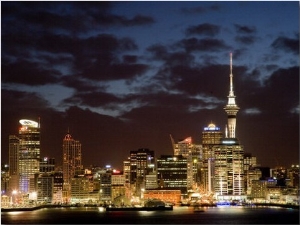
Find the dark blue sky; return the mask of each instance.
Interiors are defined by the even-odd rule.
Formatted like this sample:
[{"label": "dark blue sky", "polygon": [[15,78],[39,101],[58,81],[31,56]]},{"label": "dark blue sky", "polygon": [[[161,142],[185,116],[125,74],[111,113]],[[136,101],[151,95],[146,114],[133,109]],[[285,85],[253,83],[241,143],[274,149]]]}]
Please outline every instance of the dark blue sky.
[{"label": "dark blue sky", "polygon": [[227,119],[224,108],[229,90],[229,53],[233,52],[234,89],[237,103],[240,108],[237,117],[237,135],[247,152],[252,153],[262,166],[291,165],[299,162],[299,2],[274,1],[260,2],[243,1],[235,2],[213,1],[209,2],[193,1],[147,1],[118,2],[114,1],[70,2],[9,2],[1,1],[1,162],[8,162],[8,134],[18,134],[19,119],[41,119],[42,137],[42,156],[55,157],[59,164],[62,160],[62,140],[68,129],[75,140],[81,140],[84,165],[96,164],[101,166],[109,163],[118,168],[129,155],[129,151],[141,148],[148,148],[155,151],[156,156],[173,153],[169,134],[177,140],[192,136],[193,143],[201,143],[201,132],[211,121],[224,130]]}]

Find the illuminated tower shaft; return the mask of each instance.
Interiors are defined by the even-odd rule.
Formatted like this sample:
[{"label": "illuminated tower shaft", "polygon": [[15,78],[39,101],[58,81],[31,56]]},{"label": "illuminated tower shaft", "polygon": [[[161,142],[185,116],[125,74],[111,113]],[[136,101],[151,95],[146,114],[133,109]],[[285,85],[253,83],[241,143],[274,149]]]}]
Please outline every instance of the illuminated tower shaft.
[{"label": "illuminated tower shaft", "polygon": [[233,89],[233,83],[232,64],[232,53],[230,53],[230,88],[228,98],[228,103],[224,108],[228,116],[228,122],[227,126],[229,138],[235,138],[236,136],[236,115],[239,109],[235,102],[235,97]]}]

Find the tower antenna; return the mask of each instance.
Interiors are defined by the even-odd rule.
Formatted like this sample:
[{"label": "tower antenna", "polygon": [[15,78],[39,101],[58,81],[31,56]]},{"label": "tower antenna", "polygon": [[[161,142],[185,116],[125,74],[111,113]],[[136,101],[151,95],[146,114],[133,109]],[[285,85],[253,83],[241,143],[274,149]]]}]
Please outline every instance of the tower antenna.
[{"label": "tower antenna", "polygon": [[233,87],[233,80],[232,65],[232,52],[230,52],[230,91],[229,95],[232,96],[234,96]]}]

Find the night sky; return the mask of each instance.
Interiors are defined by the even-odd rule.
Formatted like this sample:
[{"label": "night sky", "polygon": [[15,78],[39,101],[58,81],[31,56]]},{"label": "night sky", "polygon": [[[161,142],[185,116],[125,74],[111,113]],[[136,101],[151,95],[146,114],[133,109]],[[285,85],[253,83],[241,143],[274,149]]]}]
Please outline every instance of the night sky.
[{"label": "night sky", "polygon": [[162,2],[146,1],[118,2],[113,1],[67,2],[21,2],[1,1],[1,163],[8,163],[8,138],[10,134],[18,134],[19,119],[41,120],[41,156],[55,157],[58,165],[62,163],[62,141],[68,130],[74,139],[82,142],[82,157],[84,166],[95,165],[104,166],[108,164],[121,169],[122,161],[127,159],[131,150],[142,148],[154,149],[156,158],[163,154],[173,154],[170,133],[176,141],[191,136],[193,143],[200,144],[203,128],[212,122],[224,130],[228,117],[223,108],[227,103],[229,90],[230,52],[233,52],[233,79],[236,102],[240,109],[237,115],[237,129],[236,134],[247,153],[251,153],[261,166],[288,166],[299,163],[299,2],[276,1],[260,2],[243,1],[237,2],[213,2],[190,1]]}]

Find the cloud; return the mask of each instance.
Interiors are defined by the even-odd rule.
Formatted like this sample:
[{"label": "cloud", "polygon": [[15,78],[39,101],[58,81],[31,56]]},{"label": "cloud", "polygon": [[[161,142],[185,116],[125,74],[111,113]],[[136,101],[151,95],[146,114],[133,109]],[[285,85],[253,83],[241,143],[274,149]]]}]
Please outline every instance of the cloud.
[{"label": "cloud", "polygon": [[84,92],[74,94],[74,95],[69,98],[65,99],[64,100],[64,104],[71,105],[86,106],[96,107],[100,107],[110,103],[117,102],[121,102],[121,99],[112,94],[110,94],[103,92],[97,92],[93,91],[93,92],[84,93]]},{"label": "cloud", "polygon": [[299,55],[299,37],[298,39],[294,39],[285,37],[278,37],[272,42],[271,47],[276,50],[281,50],[286,52],[290,52],[294,54]]},{"label": "cloud", "polygon": [[247,35],[251,34],[256,33],[257,29],[256,31],[256,27],[252,26],[248,26],[242,25],[234,24],[236,32],[239,34],[247,34]]},{"label": "cloud", "polygon": [[253,44],[257,39],[257,38],[251,35],[245,36],[247,35],[242,36],[238,35],[240,36],[235,37],[235,40],[239,43],[241,43],[247,45]]},{"label": "cloud", "polygon": [[2,89],[1,92],[1,104],[3,108],[7,108],[4,111],[8,110],[17,111],[19,110],[21,114],[26,114],[26,112],[30,112],[30,114],[32,114],[31,110],[35,110],[38,111],[41,109],[48,109],[50,105],[47,101],[45,101],[42,97],[35,93],[33,93],[21,91],[8,90]]},{"label": "cloud", "polygon": [[32,86],[49,84],[58,82],[59,75],[62,74],[57,70],[43,68],[40,63],[26,61],[24,60],[20,60],[22,61],[17,61],[13,63],[4,63],[2,64],[1,79],[2,82],[7,83],[23,84]]},{"label": "cloud", "polygon": [[247,114],[252,115],[256,115],[261,113],[261,111],[257,108],[247,108],[249,109],[245,109],[244,112]]},{"label": "cloud", "polygon": [[178,46],[183,48],[188,52],[200,51],[201,52],[214,52],[227,51],[231,48],[222,40],[218,39],[211,39],[207,38],[203,39],[191,38],[187,38],[189,39],[184,39],[178,42]]},{"label": "cloud", "polygon": [[186,29],[186,34],[188,35],[192,35],[196,34],[197,35],[201,35],[214,36],[218,34],[220,30],[220,27],[216,25],[207,23],[203,23],[205,24],[200,24],[196,26],[191,26]]}]

